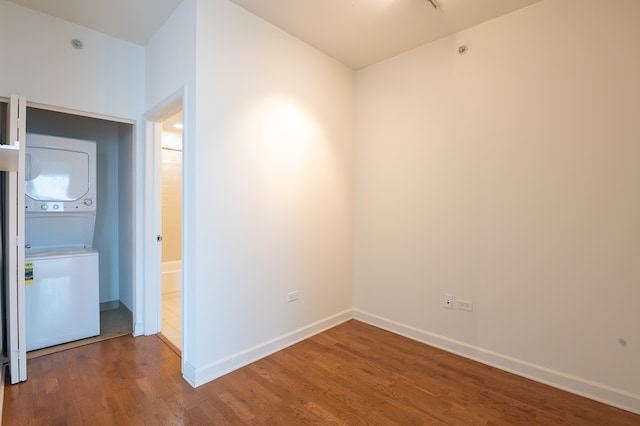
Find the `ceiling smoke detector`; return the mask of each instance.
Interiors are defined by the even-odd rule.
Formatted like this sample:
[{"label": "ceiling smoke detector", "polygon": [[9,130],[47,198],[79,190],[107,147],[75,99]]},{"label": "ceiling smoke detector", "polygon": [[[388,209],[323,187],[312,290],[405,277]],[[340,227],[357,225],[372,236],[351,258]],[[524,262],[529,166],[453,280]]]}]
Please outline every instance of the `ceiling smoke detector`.
[{"label": "ceiling smoke detector", "polygon": [[71,39],[71,44],[74,48],[79,50],[83,48],[83,43],[81,40],[77,39],[73,39],[72,41]]}]

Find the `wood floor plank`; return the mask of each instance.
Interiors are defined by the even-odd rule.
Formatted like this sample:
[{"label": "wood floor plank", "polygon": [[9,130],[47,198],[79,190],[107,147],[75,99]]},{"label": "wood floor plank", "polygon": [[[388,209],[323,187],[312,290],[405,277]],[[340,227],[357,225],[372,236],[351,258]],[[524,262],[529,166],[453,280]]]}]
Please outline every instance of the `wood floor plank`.
[{"label": "wood floor plank", "polygon": [[640,416],[550,387],[434,348],[357,321],[352,320],[195,389],[181,378],[179,356],[156,336],[137,337],[124,336],[27,360],[29,381],[5,388],[3,418],[4,425],[245,425],[294,425],[298,424],[329,425],[534,425],[627,426],[640,425]]}]

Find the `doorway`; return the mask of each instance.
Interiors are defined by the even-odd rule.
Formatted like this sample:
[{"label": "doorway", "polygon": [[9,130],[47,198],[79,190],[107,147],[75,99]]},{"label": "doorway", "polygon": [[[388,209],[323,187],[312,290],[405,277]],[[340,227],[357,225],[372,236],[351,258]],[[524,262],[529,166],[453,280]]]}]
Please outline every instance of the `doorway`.
[{"label": "doorway", "polygon": [[162,121],[162,130],[160,156],[161,162],[159,169],[161,194],[161,233],[162,237],[161,252],[161,336],[176,352],[181,353],[182,347],[182,186],[182,146],[183,142],[182,123],[182,109]]},{"label": "doorway", "polygon": [[133,332],[133,302],[135,265],[132,258],[134,213],[135,213],[133,188],[134,172],[134,127],[132,123],[123,123],[101,118],[80,115],[67,111],[62,112],[33,106],[27,106],[27,132],[57,137],[95,141],[96,150],[97,202],[93,247],[99,254],[99,302],[100,332],[97,336],[31,351],[26,355],[29,358]]},{"label": "doorway", "polygon": [[[92,141],[95,146],[96,169],[97,179],[94,192],[97,200],[95,229],[92,240],[92,249],[99,253],[99,274],[88,281],[83,275],[83,282],[91,283],[98,292],[98,298],[92,297],[91,303],[97,302],[95,309],[99,316],[99,335],[76,341],[83,336],[71,336],[68,342],[47,342],[39,347],[29,347],[29,336],[24,336],[25,342],[21,347],[31,352],[21,357],[25,360],[29,358],[124,334],[130,334],[133,330],[134,293],[136,284],[135,239],[136,232],[135,181],[135,122],[131,121],[38,104],[27,104],[25,99],[23,116],[28,118],[22,129],[34,137]],[[43,272],[44,263],[31,262],[25,274],[31,273],[29,282],[21,287],[32,290],[47,283],[67,282],[52,278]],[[34,235],[52,235],[57,228],[46,227],[41,231],[37,223],[31,223],[32,228],[24,227]],[[7,108],[4,99],[0,99],[2,129],[8,125],[4,113]],[[32,304],[31,313],[45,311],[50,308],[46,305],[34,311]],[[66,238],[69,234],[65,231],[56,233]],[[27,306],[22,306],[22,314],[28,314]],[[76,305],[85,307],[89,305],[83,302]],[[26,245],[24,250],[37,249]],[[49,260],[47,265],[55,264]]]}]

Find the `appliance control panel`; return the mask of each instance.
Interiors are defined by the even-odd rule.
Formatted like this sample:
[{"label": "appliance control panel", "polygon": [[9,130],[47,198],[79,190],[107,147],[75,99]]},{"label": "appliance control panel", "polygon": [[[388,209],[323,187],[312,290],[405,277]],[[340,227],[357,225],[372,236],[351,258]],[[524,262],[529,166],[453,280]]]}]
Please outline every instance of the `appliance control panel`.
[{"label": "appliance control panel", "polygon": [[27,196],[25,198],[25,212],[52,212],[95,211],[96,209],[96,199],[95,194],[88,194],[80,199],[72,201],[51,201],[35,200]]}]

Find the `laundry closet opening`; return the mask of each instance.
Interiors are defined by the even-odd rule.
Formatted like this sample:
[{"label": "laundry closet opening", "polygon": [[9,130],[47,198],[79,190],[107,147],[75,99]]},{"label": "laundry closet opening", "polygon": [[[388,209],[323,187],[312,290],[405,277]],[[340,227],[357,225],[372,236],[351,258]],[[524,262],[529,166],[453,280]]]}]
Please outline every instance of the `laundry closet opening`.
[{"label": "laundry closet opening", "polygon": [[[132,333],[133,287],[134,277],[134,185],[134,126],[130,124],[31,107],[27,107],[27,148],[29,144],[29,135],[34,134],[90,141],[95,141],[96,199],[92,249],[98,253],[98,282],[93,278],[86,279],[83,285],[98,287],[99,302],[94,309],[99,309],[100,325],[100,334],[91,338],[40,349],[29,352],[30,356],[92,341],[124,334]],[[26,234],[29,235],[29,226],[33,226],[26,221]],[[27,299],[26,310],[28,315],[31,308]],[[29,257],[29,247],[24,253]],[[45,228],[37,232],[48,232]],[[27,333],[27,345],[29,341],[29,333]]]}]

